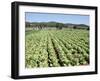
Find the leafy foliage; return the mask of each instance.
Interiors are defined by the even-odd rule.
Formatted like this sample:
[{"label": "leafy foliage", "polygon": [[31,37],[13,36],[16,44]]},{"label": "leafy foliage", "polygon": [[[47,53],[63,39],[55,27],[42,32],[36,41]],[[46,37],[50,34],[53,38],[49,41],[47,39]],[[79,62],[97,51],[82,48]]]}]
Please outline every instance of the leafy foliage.
[{"label": "leafy foliage", "polygon": [[71,29],[63,29],[61,30],[41,30],[37,31],[39,30],[34,31],[36,30],[31,30],[31,33],[26,32],[25,43],[25,64],[26,68],[44,67],[52,67],[69,66],[74,66],[85,65],[89,64],[89,31],[87,30]]}]

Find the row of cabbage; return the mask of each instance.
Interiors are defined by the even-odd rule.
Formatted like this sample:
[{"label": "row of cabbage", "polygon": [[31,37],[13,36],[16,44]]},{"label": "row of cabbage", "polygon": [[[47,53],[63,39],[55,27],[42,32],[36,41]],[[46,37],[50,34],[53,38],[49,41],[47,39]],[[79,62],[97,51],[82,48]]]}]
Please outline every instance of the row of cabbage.
[{"label": "row of cabbage", "polygon": [[25,64],[27,68],[44,67],[51,67],[68,66],[74,66],[85,65],[89,64],[89,31],[85,30],[72,30],[66,29],[68,30],[41,30],[40,32],[34,33],[34,32],[28,35],[26,35],[25,48]]}]

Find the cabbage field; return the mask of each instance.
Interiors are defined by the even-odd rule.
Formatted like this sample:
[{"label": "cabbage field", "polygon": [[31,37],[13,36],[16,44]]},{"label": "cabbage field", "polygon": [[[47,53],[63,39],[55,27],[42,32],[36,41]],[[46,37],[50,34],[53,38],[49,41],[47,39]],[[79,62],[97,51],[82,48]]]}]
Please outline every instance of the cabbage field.
[{"label": "cabbage field", "polygon": [[30,68],[47,67],[63,67],[67,66],[65,67],[74,66],[81,66],[88,65],[89,63],[89,30],[77,29],[63,29],[61,30],[32,30],[26,31],[25,40],[25,66],[26,68]]}]

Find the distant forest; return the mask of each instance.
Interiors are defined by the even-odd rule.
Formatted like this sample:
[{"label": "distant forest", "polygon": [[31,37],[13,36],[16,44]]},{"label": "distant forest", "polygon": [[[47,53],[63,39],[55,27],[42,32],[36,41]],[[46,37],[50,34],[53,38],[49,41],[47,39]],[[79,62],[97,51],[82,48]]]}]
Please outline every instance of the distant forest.
[{"label": "distant forest", "polygon": [[54,28],[59,29],[67,28],[80,29],[84,29],[89,30],[89,26],[84,24],[79,24],[65,23],[55,22],[51,21],[53,22],[25,22],[26,29],[27,28],[40,29],[50,29]]}]

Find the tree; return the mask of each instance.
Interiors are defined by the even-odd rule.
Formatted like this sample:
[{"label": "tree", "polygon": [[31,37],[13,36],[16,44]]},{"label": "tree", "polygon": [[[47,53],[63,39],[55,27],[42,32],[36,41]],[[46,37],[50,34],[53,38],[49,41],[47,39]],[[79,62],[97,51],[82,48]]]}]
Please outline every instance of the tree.
[{"label": "tree", "polygon": [[61,23],[56,23],[56,28],[58,29],[62,29],[63,26],[65,26]]},{"label": "tree", "polygon": [[87,29],[88,30],[90,30],[89,26]]},{"label": "tree", "polygon": [[30,25],[31,27],[30,22],[26,22],[25,25],[26,27],[30,27]]},{"label": "tree", "polygon": [[75,25],[72,27],[75,29],[77,29],[77,26]]}]

